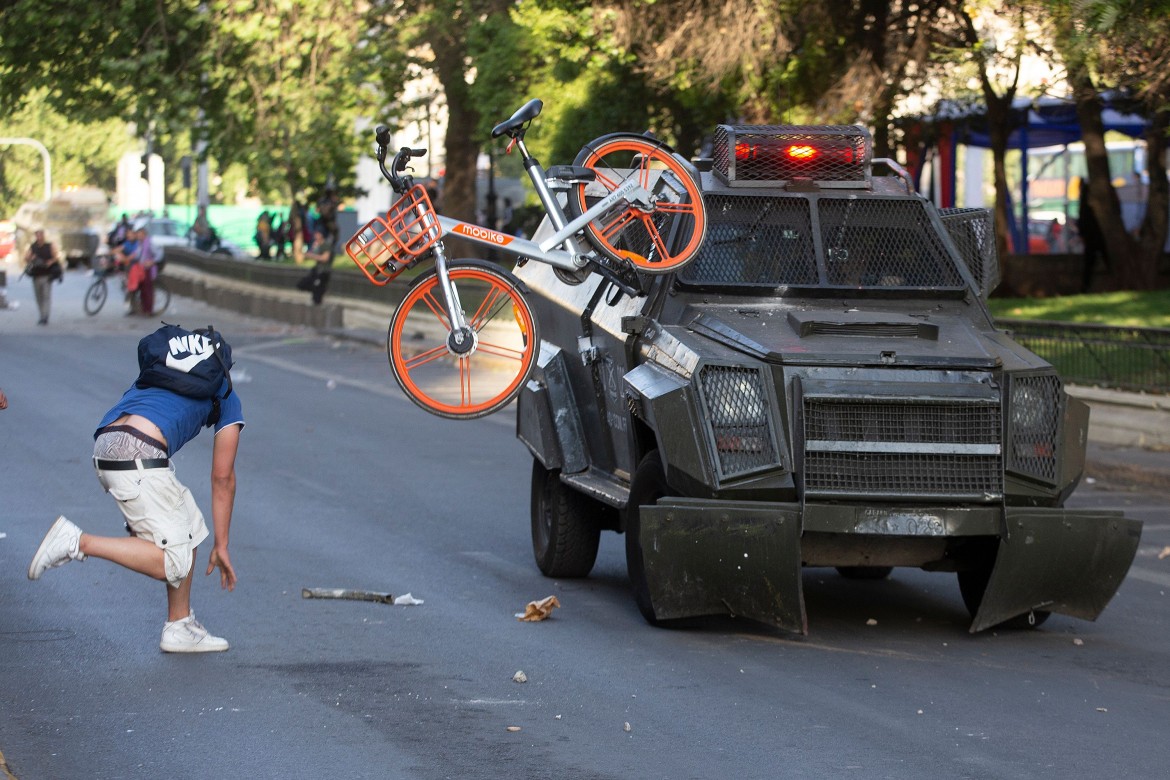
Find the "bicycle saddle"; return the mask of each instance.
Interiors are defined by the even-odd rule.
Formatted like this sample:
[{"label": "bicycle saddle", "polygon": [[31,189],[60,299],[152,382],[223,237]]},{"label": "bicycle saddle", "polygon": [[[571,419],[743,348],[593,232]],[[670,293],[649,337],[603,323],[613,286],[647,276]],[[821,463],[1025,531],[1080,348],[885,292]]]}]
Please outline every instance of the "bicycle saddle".
[{"label": "bicycle saddle", "polygon": [[491,134],[494,139],[506,134],[514,138],[515,132],[539,115],[543,107],[543,102],[538,99],[532,99],[518,110],[507,120],[495,126]]}]

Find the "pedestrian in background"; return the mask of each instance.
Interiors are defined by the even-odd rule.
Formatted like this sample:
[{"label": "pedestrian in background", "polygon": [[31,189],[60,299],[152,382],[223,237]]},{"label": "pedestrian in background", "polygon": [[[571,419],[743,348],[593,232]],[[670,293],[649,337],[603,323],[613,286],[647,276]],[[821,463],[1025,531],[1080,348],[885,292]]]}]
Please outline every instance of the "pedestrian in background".
[{"label": "pedestrian in background", "polygon": [[[102,418],[94,435],[93,462],[100,485],[117,501],[131,536],[105,537],[85,532],[61,515],[51,527],[34,556],[28,570],[28,579],[37,580],[47,569],[90,557],[104,559],[166,583],[167,613],[159,645],[163,652],[190,653],[225,651],[230,645],[225,639],[212,635],[196,620],[191,605],[191,586],[197,547],[210,535],[204,517],[189,490],[176,478],[171,458],[206,426],[214,428],[211,474],[211,500],[214,534],[206,575],[219,568],[221,588],[233,590],[238,580],[227,551],[236,490],[235,459],[244,422],[240,400],[225,377],[221,387],[229,390],[224,398],[194,398],[156,386],[140,387],[137,380]],[[191,348],[191,355],[181,359],[216,359],[216,352]],[[223,368],[230,369],[230,350]]]},{"label": "pedestrian in background", "polygon": [[271,252],[273,241],[272,217],[267,210],[261,212],[257,219],[257,223],[254,238],[258,251],[258,259],[265,260],[269,260],[271,256]]},{"label": "pedestrian in background", "polygon": [[298,282],[297,288],[310,292],[313,305],[321,305],[330,280],[332,263],[331,256],[327,243],[328,240],[320,228],[314,230],[312,243],[305,253],[305,257],[314,263],[308,274]]},{"label": "pedestrian in background", "polygon": [[333,187],[327,186],[317,204],[317,226],[326,240],[328,259],[332,261],[338,239],[338,225],[337,221],[339,204],[337,193]]},{"label": "pedestrian in background", "polygon": [[48,325],[51,308],[51,283],[63,279],[63,270],[58,252],[53,244],[45,239],[44,231],[39,229],[34,232],[34,239],[25,256],[25,272],[33,281],[35,297],[39,315],[38,325]]},{"label": "pedestrian in background", "polygon": [[154,280],[157,275],[159,258],[157,257],[148,231],[144,224],[138,228],[137,233],[139,244],[138,260],[141,270],[139,277],[138,292],[139,314],[149,316],[153,314],[154,291]]}]

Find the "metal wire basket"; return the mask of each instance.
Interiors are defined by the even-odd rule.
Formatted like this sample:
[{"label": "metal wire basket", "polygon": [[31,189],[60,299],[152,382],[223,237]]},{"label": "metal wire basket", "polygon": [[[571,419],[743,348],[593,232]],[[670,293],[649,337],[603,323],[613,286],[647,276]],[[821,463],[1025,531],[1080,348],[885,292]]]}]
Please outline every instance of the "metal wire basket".
[{"label": "metal wire basket", "polygon": [[432,204],[426,191],[421,185],[414,185],[391,206],[384,217],[376,217],[361,228],[345,245],[346,252],[372,283],[382,287],[421,258],[441,236],[442,231]]}]

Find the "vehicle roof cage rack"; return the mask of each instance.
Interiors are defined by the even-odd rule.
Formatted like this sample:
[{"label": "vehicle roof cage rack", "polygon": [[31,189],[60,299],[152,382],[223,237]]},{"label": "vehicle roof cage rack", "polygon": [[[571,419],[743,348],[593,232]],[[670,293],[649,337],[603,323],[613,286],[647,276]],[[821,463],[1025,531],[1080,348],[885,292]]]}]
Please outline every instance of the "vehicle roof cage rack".
[{"label": "vehicle roof cage rack", "polygon": [[770,187],[785,186],[791,182],[810,181],[822,188],[870,188],[873,141],[870,132],[864,126],[732,125],[718,125],[714,138],[714,172],[722,182],[731,187]]}]

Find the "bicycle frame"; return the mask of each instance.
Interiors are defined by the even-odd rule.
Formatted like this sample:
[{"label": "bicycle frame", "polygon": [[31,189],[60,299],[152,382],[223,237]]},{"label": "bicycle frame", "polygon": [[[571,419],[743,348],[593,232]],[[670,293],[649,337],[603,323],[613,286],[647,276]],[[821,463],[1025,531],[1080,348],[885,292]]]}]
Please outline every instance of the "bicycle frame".
[{"label": "bicycle frame", "polygon": [[[540,243],[478,225],[435,214],[442,231],[493,249],[506,249],[512,253],[571,272],[580,270],[589,262],[590,254],[582,250],[575,236],[585,225],[611,209],[622,200],[650,209],[653,195],[634,179],[628,179],[574,220],[569,221],[548,184],[546,172],[535,158],[531,156],[521,139],[516,139],[527,171],[539,198],[556,232]],[[462,352],[464,334],[470,331],[455,290],[448,277],[448,260],[444,242],[441,237],[431,248],[454,341],[450,348]]]}]

